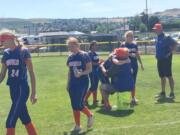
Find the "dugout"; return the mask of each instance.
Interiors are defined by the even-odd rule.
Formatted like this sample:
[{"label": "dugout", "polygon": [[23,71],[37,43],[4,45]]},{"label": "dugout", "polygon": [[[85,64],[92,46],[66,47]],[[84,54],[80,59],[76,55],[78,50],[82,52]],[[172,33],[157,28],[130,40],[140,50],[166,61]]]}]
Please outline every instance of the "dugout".
[{"label": "dugout", "polygon": [[90,36],[89,34],[88,41],[90,42],[94,40],[98,42],[108,42],[108,43],[100,45],[99,45],[97,49],[99,50],[97,51],[104,52],[102,51],[107,52],[111,52],[113,49],[118,47],[119,45],[119,43],[114,43],[112,42],[117,42],[118,40],[118,36],[115,34],[91,34]]}]

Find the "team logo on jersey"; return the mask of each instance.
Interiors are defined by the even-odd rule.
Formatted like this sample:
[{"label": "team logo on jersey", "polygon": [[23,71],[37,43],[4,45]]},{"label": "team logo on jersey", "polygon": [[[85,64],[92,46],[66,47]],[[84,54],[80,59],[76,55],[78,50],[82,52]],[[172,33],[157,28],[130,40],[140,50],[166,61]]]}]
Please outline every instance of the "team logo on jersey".
[{"label": "team logo on jersey", "polygon": [[129,48],[130,54],[132,52],[136,52],[138,50],[135,48],[131,48],[130,50]]},{"label": "team logo on jersey", "polygon": [[19,64],[19,59],[10,59],[6,61],[6,65],[9,66],[18,66]]},{"label": "team logo on jersey", "polygon": [[136,53],[130,53],[130,56],[135,58],[136,57]]},{"label": "team logo on jersey", "polygon": [[69,62],[69,67],[72,67],[77,66],[75,67],[79,66],[82,66],[82,62],[80,61],[71,61],[73,62]]}]

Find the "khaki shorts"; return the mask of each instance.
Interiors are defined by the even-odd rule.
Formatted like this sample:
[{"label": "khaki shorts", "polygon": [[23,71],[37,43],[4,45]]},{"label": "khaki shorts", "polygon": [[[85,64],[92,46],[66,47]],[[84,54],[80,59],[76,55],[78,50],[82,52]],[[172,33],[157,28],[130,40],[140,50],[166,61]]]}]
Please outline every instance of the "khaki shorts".
[{"label": "khaki shorts", "polygon": [[107,92],[109,94],[114,94],[116,91],[114,87],[110,84],[102,84],[101,86],[101,90]]}]

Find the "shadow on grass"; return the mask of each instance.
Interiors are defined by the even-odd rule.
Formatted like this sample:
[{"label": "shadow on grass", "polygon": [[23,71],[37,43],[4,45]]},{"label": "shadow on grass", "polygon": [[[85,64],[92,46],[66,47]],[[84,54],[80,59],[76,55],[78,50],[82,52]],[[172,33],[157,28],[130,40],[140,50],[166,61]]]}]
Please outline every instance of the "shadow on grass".
[{"label": "shadow on grass", "polygon": [[161,98],[156,100],[158,101],[154,104],[159,104],[172,103],[180,103],[180,102],[173,100],[175,99],[169,98]]},{"label": "shadow on grass", "polygon": [[78,132],[64,132],[64,135],[85,135],[90,132],[94,130],[92,129],[87,129],[89,130]]},{"label": "shadow on grass", "polygon": [[133,109],[121,110],[113,110],[109,111],[102,109],[101,109],[96,112],[104,115],[109,115],[115,117],[125,117],[130,115],[135,111]]}]

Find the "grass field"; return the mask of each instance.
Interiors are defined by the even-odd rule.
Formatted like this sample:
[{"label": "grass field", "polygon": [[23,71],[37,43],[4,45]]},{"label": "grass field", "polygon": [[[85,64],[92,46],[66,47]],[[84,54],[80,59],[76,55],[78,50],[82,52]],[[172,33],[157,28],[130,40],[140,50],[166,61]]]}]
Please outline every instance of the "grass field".
[{"label": "grass field", "polygon": [[[139,70],[138,78],[137,83],[137,97],[139,100],[139,105],[134,108],[130,110],[121,110],[117,111],[105,112],[100,107],[92,108],[92,110],[95,116],[95,122],[93,130],[87,131],[86,133],[86,117],[83,115],[81,115],[81,119],[84,132],[80,133],[83,135],[151,135],[180,135],[180,70],[180,61],[179,63],[180,55],[175,55],[173,62],[173,72],[175,79],[176,84],[175,87],[176,99],[174,103],[165,102],[161,103],[156,103],[155,100],[154,95],[158,93],[160,89],[159,80],[156,69],[156,62],[154,56],[142,56],[143,61],[145,66],[145,71]],[[32,117],[33,122],[36,124],[39,134],[40,135],[64,135],[69,134],[70,129],[73,127],[73,123],[72,112],[68,95],[65,88],[66,84],[67,67],[65,65],[66,61],[66,57],[34,57],[33,60],[35,70],[37,78],[37,83],[38,103],[35,105],[31,105],[29,101],[28,102],[29,111]],[[5,123],[6,119],[10,106],[10,100],[8,88],[6,86],[4,81],[0,86],[0,135],[4,135],[5,129]],[[17,135],[26,135],[26,131],[20,121],[18,121],[16,131]],[[116,95],[111,97],[111,102],[116,103]],[[167,87],[168,95],[169,93],[169,87]]]}]

